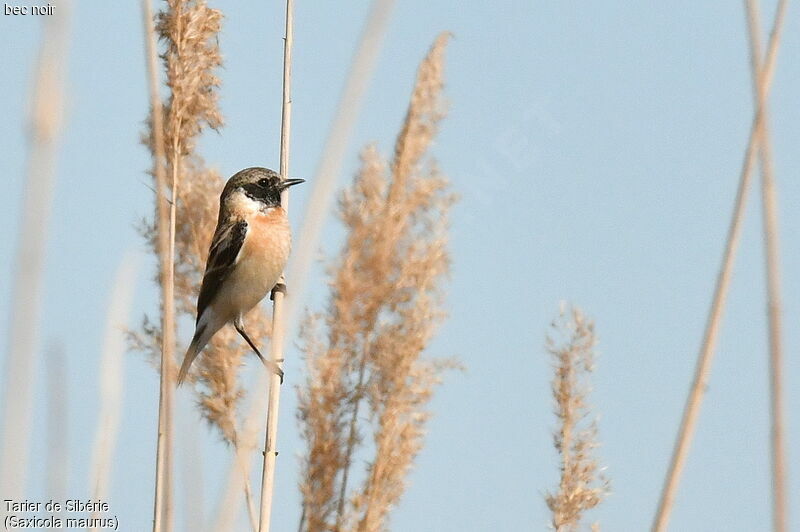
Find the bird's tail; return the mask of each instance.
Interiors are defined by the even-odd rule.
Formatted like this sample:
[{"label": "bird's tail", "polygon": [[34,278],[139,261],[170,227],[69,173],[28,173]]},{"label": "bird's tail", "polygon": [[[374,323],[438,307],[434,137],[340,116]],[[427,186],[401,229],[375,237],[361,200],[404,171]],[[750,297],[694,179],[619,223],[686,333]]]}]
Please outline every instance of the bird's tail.
[{"label": "bird's tail", "polygon": [[214,327],[210,320],[205,320],[201,319],[198,323],[195,333],[184,357],[177,379],[177,385],[180,386],[186,378],[190,367],[194,360],[215,333],[219,330],[220,326]]}]

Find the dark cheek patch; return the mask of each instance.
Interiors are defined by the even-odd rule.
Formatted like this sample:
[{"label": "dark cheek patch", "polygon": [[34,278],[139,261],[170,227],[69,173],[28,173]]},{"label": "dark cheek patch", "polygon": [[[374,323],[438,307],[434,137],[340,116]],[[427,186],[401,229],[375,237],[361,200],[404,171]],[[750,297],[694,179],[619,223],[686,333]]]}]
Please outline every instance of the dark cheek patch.
[{"label": "dark cheek patch", "polygon": [[280,206],[280,194],[275,187],[264,187],[256,183],[250,183],[242,186],[242,189],[247,196],[251,199],[262,202],[268,206]]},{"label": "dark cheek patch", "polygon": [[263,201],[263,191],[260,186],[256,183],[253,183],[242,186],[243,192],[251,199],[255,201]]}]

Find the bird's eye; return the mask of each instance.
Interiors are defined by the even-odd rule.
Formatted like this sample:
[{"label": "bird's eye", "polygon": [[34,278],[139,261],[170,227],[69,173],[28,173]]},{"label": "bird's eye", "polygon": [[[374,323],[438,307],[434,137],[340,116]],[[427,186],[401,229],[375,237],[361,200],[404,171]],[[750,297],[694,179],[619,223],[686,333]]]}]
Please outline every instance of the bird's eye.
[{"label": "bird's eye", "polygon": [[263,178],[258,181],[258,184],[263,187],[267,187],[269,185],[269,181],[267,178]]}]

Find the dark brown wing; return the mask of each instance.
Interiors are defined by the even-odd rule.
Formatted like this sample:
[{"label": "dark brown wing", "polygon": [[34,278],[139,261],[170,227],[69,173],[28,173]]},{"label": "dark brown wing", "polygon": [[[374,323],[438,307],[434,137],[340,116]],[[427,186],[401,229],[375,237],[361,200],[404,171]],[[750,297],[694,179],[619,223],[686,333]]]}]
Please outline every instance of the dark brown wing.
[{"label": "dark brown wing", "polygon": [[197,319],[198,323],[204,311],[213,300],[219,291],[221,286],[232,270],[244,242],[248,226],[245,220],[232,220],[218,226],[213,238],[197,304]]}]

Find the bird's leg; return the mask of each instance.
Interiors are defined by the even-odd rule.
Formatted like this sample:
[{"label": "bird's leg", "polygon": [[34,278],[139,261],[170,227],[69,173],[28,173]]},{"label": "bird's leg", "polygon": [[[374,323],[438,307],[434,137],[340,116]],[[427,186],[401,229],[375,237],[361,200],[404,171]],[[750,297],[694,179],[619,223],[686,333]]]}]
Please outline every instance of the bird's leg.
[{"label": "bird's leg", "polygon": [[259,357],[266,368],[279,376],[282,385],[284,377],[284,372],[275,362],[266,359],[245,332],[242,324],[237,319],[234,323],[235,328]]}]

